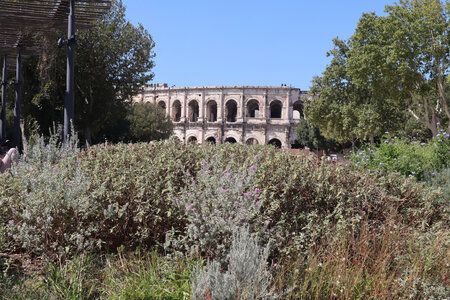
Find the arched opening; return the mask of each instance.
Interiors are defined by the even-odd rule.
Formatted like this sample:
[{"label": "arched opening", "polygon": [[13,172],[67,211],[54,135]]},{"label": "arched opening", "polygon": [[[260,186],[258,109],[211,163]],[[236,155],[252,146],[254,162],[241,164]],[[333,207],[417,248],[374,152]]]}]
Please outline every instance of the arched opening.
[{"label": "arched opening", "polygon": [[209,143],[212,144],[216,144],[216,139],[213,137],[209,137],[205,140]]},{"label": "arched opening", "polygon": [[207,103],[207,121],[210,122],[216,122],[217,120],[217,105],[216,101],[212,100]]},{"label": "arched opening", "polygon": [[232,137],[229,137],[225,139],[225,143],[237,143],[236,139]]},{"label": "arched opening", "polygon": [[164,111],[166,110],[166,105],[164,101],[159,101],[158,104],[159,107],[165,110]]},{"label": "arched opening", "polygon": [[178,143],[181,143],[181,139],[177,136],[174,136],[174,140]]},{"label": "arched opening", "polygon": [[189,110],[188,113],[189,121],[192,122],[196,122],[198,121],[199,113],[199,106],[197,101],[195,100],[193,100],[189,102],[188,106]]},{"label": "arched opening", "polygon": [[259,116],[259,103],[257,100],[253,99],[249,101],[248,100],[247,107],[247,117],[252,118],[258,118]]},{"label": "arched opening", "polygon": [[273,139],[272,139],[267,143],[271,145],[272,145],[276,148],[281,148],[282,144],[281,141],[275,138]]},{"label": "arched opening", "polygon": [[179,100],[175,100],[172,107],[172,118],[173,122],[179,122],[181,118],[181,102]]},{"label": "arched opening", "polygon": [[281,118],[282,109],[282,105],[281,101],[277,100],[275,100],[270,103],[270,118]]},{"label": "arched opening", "polygon": [[197,144],[197,138],[194,136],[192,136],[188,138],[187,143],[190,144]]},{"label": "arched opening", "polygon": [[226,108],[225,112],[226,114],[226,121],[229,122],[236,122],[237,110],[237,105],[236,101],[232,100],[229,100],[226,104]]},{"label": "arched opening", "polygon": [[303,105],[301,101],[299,100],[300,101],[296,101],[293,105],[293,118],[294,120],[298,120],[304,117],[303,112]]},{"label": "arched opening", "polygon": [[247,145],[257,145],[259,144],[257,139],[253,138],[249,138],[246,142]]}]

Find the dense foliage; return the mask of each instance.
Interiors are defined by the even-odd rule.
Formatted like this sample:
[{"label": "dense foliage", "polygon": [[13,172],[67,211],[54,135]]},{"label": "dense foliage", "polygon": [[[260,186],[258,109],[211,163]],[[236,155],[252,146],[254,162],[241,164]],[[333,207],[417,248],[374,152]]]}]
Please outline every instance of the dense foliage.
[{"label": "dense foliage", "polygon": [[307,147],[312,150],[331,150],[336,151],[339,147],[337,143],[332,139],[327,139],[322,135],[318,126],[310,126],[306,119],[300,119],[296,129],[296,140],[300,145],[302,147]]},{"label": "dense foliage", "polygon": [[[399,243],[409,243],[409,238],[422,239],[433,229],[432,239],[443,241],[448,213],[442,189],[428,189],[411,178],[360,169],[356,167],[328,164],[324,161],[298,156],[266,146],[250,146],[229,144],[217,146],[180,145],[174,140],[149,144],[136,144],[98,145],[81,152],[75,147],[60,148],[54,139],[47,144],[37,140],[10,173],[0,174],[4,189],[0,190],[1,252],[10,255],[27,255],[38,261],[45,259],[70,263],[73,257],[89,254],[115,253],[117,248],[132,250],[137,246],[145,250],[156,248],[170,253],[215,259],[226,266],[226,254],[232,246],[234,232],[247,225],[262,245],[270,244],[270,260],[275,265],[293,265],[282,275],[277,273],[278,268],[271,269],[279,294],[294,286],[290,280],[307,280],[308,272],[294,273],[296,269],[328,256],[326,249],[334,243],[348,241],[354,243],[346,259],[357,260],[362,242],[371,249],[371,238],[366,237],[367,231],[378,239],[386,235],[392,223],[399,231]],[[436,287],[436,295],[442,292],[442,282],[445,270],[436,267],[437,259],[430,262],[433,267],[419,272],[418,267],[410,267],[409,271],[419,282]],[[412,253],[389,254],[386,268],[395,268],[396,280],[406,269],[404,262]],[[329,296],[338,290],[334,285],[318,291],[312,286],[292,290],[291,296],[320,294]],[[130,284],[138,284],[148,276],[143,270],[142,277],[128,278]],[[70,268],[63,265],[55,268],[63,278]],[[394,289],[398,281],[383,281],[385,288]],[[365,264],[360,271],[368,277],[372,264]],[[380,285],[367,285],[365,294],[375,292]],[[101,276],[117,280],[121,274]],[[287,275],[282,284],[275,278]],[[61,284],[66,280],[56,278],[55,285]],[[410,289],[412,282],[405,282],[405,288]],[[436,250],[438,256],[442,257],[442,250]],[[344,232],[352,235],[344,239]],[[409,236],[407,241],[400,236]],[[339,259],[328,263],[337,263]]]},{"label": "dense foliage", "polygon": [[450,136],[442,131],[438,136],[428,142],[421,142],[416,140],[400,139],[396,137],[389,136],[377,146],[371,146],[364,147],[348,157],[359,167],[365,169],[382,170],[386,172],[397,172],[405,176],[410,176],[422,181],[427,177],[433,176],[438,173],[443,169],[450,166]]},{"label": "dense foliage", "polygon": [[334,38],[334,48],[327,55],[333,58],[321,76],[314,78],[311,92],[316,95],[305,107],[305,114],[309,122],[320,127],[326,137],[333,138],[340,142],[351,141],[356,139],[372,141],[386,131],[401,131],[402,125],[410,118],[430,130],[435,137],[439,132],[439,123],[446,133],[450,135],[450,100],[449,95],[450,83],[448,75],[450,57],[449,24],[450,2],[437,0],[403,0],[398,3],[386,7],[387,16],[377,16],[373,13],[363,14],[352,37],[347,41]]},{"label": "dense foliage", "polygon": [[[155,45],[151,36],[145,28],[140,24],[136,26],[130,23],[125,16],[125,7],[120,0],[111,2],[111,8],[108,13],[93,23],[89,29],[77,31],[77,42],[75,54],[75,126],[80,138],[88,143],[97,143],[105,140],[118,141],[125,135],[128,128],[124,122],[130,97],[134,95],[147,83],[153,78],[154,54],[153,49]],[[67,51],[66,47],[59,49],[56,44],[56,39],[67,36],[67,31],[59,31],[36,37],[44,53],[39,57],[28,59],[24,62],[24,85],[22,107],[22,116],[24,120],[26,136],[32,136],[36,133],[50,136],[50,129],[56,124],[62,124],[63,116],[63,107],[66,84],[66,63]]]},{"label": "dense foliage", "polygon": [[173,125],[170,119],[166,114],[165,111],[155,104],[149,103],[136,103],[128,108],[126,119],[128,123],[128,130],[125,139],[134,142],[147,142],[155,140],[163,140],[167,139],[172,135],[173,129]]}]

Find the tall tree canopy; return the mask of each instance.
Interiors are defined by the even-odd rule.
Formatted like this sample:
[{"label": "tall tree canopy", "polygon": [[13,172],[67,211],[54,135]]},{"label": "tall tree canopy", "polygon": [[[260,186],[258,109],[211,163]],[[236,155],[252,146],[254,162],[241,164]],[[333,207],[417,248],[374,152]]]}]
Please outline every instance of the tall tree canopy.
[{"label": "tall tree canopy", "polygon": [[129,130],[127,139],[134,142],[146,142],[154,140],[163,140],[169,138],[173,132],[173,124],[169,117],[166,114],[165,110],[159,107],[158,105],[150,103],[137,103],[130,107],[126,119],[129,123]]},{"label": "tall tree canopy", "polygon": [[[154,55],[153,51],[154,43],[151,36],[142,25],[134,26],[125,18],[125,8],[120,0],[112,2],[111,10],[102,18],[97,21],[87,31],[78,31],[75,62],[75,126],[88,143],[99,141],[104,138],[115,139],[111,134],[121,135],[125,128],[128,99],[154,77],[152,72]],[[36,68],[41,71],[29,77],[41,75],[39,93],[34,94],[32,101],[33,105],[28,110],[45,130],[54,122],[59,123],[62,117],[65,83],[65,65],[66,48],[58,49],[52,39],[52,43],[48,43],[47,50]],[[28,89],[34,91],[37,85],[33,87],[29,86]],[[57,33],[63,37],[65,33]]]},{"label": "tall tree canopy", "polygon": [[306,114],[310,122],[320,126],[324,133],[341,141],[346,139],[359,138],[365,139],[400,126],[405,119],[404,112],[410,114],[414,119],[430,129],[435,136],[438,132],[438,126],[444,126],[450,134],[449,88],[450,82],[448,75],[449,69],[450,48],[449,22],[450,4],[448,0],[443,3],[438,0],[402,0],[397,4],[386,7],[387,16],[377,16],[373,13],[363,14],[359,21],[354,34],[348,41],[334,40],[335,48],[328,54],[334,56],[322,76],[314,79],[312,91],[321,94],[306,107]]},{"label": "tall tree canopy", "polygon": [[117,117],[122,118],[124,102],[137,92],[142,86],[153,78],[153,74],[150,72],[154,64],[152,60],[154,43],[149,33],[140,24],[135,28],[125,17],[125,9],[120,1],[114,3],[110,12],[89,30],[80,33],[78,39],[76,66],[76,76],[78,120],[79,124],[83,126],[87,141],[91,135],[97,136],[105,126],[110,127]]}]

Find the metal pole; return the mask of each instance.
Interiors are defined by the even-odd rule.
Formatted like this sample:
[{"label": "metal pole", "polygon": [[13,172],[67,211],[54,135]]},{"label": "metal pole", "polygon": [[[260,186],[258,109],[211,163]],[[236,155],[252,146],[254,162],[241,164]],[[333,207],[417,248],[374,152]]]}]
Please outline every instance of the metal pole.
[{"label": "metal pole", "polygon": [[5,54],[3,58],[3,62],[2,81],[1,109],[0,118],[0,141],[1,143],[5,142],[6,136],[5,137],[6,121],[6,97],[7,77],[7,55]]},{"label": "metal pole", "polygon": [[66,139],[70,136],[71,132],[71,125],[73,125],[74,117],[74,67],[75,45],[75,4],[75,0],[70,0],[70,10],[68,20],[68,39],[67,64],[66,87],[65,99],[64,104],[64,143],[66,143]]},{"label": "metal pole", "polygon": [[16,72],[15,93],[15,97],[14,118],[14,146],[19,148],[20,153],[23,149],[22,148],[21,136],[22,137],[20,125],[20,112],[22,85],[22,71],[21,50],[19,46],[18,49],[16,64]]}]

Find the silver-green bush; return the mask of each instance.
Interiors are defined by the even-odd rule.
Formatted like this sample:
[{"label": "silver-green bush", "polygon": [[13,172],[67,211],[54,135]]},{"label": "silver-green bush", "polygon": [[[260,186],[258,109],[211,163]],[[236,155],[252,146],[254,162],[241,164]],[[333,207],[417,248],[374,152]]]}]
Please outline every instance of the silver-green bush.
[{"label": "silver-green bush", "polygon": [[184,215],[187,222],[187,228],[180,234],[172,233],[167,240],[167,244],[171,243],[172,248],[190,252],[194,255],[199,254],[209,258],[224,258],[223,254],[230,248],[232,233],[242,226],[251,226],[254,231],[256,226],[263,223],[258,216],[262,205],[259,188],[254,185],[257,160],[253,159],[247,159],[239,170],[233,170],[231,162],[224,169],[215,156],[208,162],[202,162],[202,167],[195,176],[189,173],[185,174],[185,187],[178,196],[171,199]]},{"label": "silver-green bush", "polygon": [[192,299],[203,299],[207,298],[220,300],[225,299],[275,299],[279,297],[270,288],[272,277],[267,267],[267,261],[269,254],[269,245],[266,245],[262,250],[257,237],[250,234],[248,226],[244,226],[236,229],[233,233],[233,238],[228,258],[228,269],[223,273],[220,261],[214,261],[210,262],[202,269],[196,271],[192,289]]},{"label": "silver-green bush", "polygon": [[80,162],[79,151],[74,143],[70,142],[66,147],[59,145],[56,138],[51,138],[47,144],[40,138],[26,155],[21,157],[8,176],[13,177],[7,181],[6,190],[1,195],[0,204],[5,210],[2,215],[6,222],[6,232],[13,239],[15,247],[20,247],[36,254],[51,253],[63,254],[68,252],[88,250],[96,247],[96,241],[91,238],[95,232],[96,228],[90,225],[90,220],[97,217],[99,212],[97,202],[89,195],[90,181],[84,175]]}]

